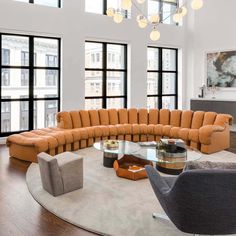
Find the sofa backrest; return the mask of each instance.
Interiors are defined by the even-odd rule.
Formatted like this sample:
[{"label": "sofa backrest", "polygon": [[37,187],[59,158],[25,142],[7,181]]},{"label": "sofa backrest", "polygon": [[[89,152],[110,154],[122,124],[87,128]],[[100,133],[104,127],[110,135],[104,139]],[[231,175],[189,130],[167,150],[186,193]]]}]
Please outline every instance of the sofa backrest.
[{"label": "sofa backrest", "polygon": [[82,123],[80,115],[80,112],[78,111],[72,111],[70,112],[69,112],[71,117],[72,123],[73,128],[78,128],[82,127]]},{"label": "sofa backrest", "polygon": [[91,126],[90,118],[88,110],[80,110],[80,115],[82,123],[82,127],[87,127]]},{"label": "sofa backrest", "polygon": [[162,110],[154,109],[149,109],[144,108],[140,109],[133,108],[127,109],[121,108],[123,109],[109,109],[89,110],[69,111],[71,112],[64,111],[57,113],[57,123],[59,128],[63,128],[68,129],[84,127],[104,125],[129,124],[150,124],[157,125],[155,124],[170,125],[176,127],[186,128],[197,129],[205,125],[218,125],[223,126],[226,124],[232,124],[232,116],[225,114],[218,114],[214,112],[210,112],[186,110],[176,110],[160,109]]},{"label": "sofa backrest", "polygon": [[181,119],[181,123],[180,127],[183,128],[189,128],[191,127],[193,112],[192,110],[186,110],[182,111]]},{"label": "sofa backrest", "polygon": [[142,108],[138,110],[138,123],[141,124],[148,124],[148,110],[144,108]]},{"label": "sofa backrest", "polygon": [[109,119],[109,114],[108,110],[104,109],[99,109],[98,111],[100,119],[100,124],[103,125],[109,125],[110,124]]},{"label": "sofa backrest", "polygon": [[165,125],[169,125],[170,119],[170,110],[168,109],[161,109],[159,112],[159,124]]},{"label": "sofa backrest", "polygon": [[192,129],[200,129],[198,128],[202,127],[203,122],[205,113],[204,111],[195,111],[193,115],[191,126]]},{"label": "sofa backrest", "polygon": [[174,127],[180,127],[181,123],[181,119],[182,111],[180,110],[172,110],[170,116],[170,125]]},{"label": "sofa backrest", "polygon": [[138,124],[138,110],[135,108],[131,108],[129,109],[128,110],[128,120],[129,118],[128,123],[131,124]]},{"label": "sofa backrest", "polygon": [[203,122],[203,126],[206,125],[213,125],[217,114],[216,112],[205,112]]}]

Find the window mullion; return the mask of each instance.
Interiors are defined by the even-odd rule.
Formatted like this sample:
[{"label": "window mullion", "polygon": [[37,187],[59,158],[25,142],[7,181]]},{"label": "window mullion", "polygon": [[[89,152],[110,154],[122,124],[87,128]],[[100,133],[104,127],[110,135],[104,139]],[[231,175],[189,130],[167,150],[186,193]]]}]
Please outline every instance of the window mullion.
[{"label": "window mullion", "polygon": [[[1,77],[0,82],[0,110],[1,112],[2,110],[2,88],[1,90],[2,86],[2,34],[0,34],[0,50],[1,48],[0,55],[0,79]],[[2,124],[2,119],[0,119],[0,130],[0,134],[2,131],[2,126],[1,128]],[[1,113],[1,114],[0,118],[2,117],[2,112]]]},{"label": "window mullion", "polygon": [[103,55],[103,89],[102,93],[103,95],[103,99],[102,104],[103,102],[103,108],[107,108],[107,98],[106,100],[107,92],[107,44],[105,43],[103,43],[103,53],[102,51]]},{"label": "window mullion", "polygon": [[158,53],[158,58],[159,56],[158,61],[159,65],[158,80],[158,108],[161,109],[162,107],[162,86],[163,80],[162,82],[163,77],[162,68],[162,56],[163,56],[162,52],[162,48],[159,48]]},{"label": "window mullion", "polygon": [[34,67],[34,38],[31,36],[29,39],[29,115],[29,130],[32,130],[34,127],[34,99],[33,101],[34,95],[34,72],[35,74]]}]

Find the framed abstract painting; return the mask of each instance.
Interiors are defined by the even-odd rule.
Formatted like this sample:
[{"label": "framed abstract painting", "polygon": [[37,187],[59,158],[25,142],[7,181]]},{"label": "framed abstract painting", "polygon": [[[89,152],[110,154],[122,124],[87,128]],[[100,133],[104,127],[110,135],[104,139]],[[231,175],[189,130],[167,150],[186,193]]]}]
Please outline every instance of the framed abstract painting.
[{"label": "framed abstract painting", "polygon": [[206,56],[207,78],[207,87],[211,87],[213,86],[225,88],[236,88],[236,50],[233,50],[229,51],[207,52]]}]

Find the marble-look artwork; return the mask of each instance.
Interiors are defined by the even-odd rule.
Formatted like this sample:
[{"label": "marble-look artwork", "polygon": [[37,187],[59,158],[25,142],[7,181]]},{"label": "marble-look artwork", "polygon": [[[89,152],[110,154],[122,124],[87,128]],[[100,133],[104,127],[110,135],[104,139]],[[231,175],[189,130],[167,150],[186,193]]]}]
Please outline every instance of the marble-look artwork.
[{"label": "marble-look artwork", "polygon": [[207,86],[210,87],[214,86],[219,87],[236,87],[236,51],[225,51],[223,52],[219,52],[207,53]]}]

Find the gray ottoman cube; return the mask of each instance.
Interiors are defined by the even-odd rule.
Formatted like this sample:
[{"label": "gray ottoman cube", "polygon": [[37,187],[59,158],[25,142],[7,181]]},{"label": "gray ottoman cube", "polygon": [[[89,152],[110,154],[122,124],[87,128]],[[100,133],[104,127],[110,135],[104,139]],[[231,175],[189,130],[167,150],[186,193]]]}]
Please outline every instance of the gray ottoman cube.
[{"label": "gray ottoman cube", "polygon": [[79,189],[83,187],[83,158],[73,153],[69,152],[66,152],[59,154],[54,157],[51,156],[46,153],[38,153],[38,160],[40,171],[43,188],[48,192],[54,196],[58,196],[62,194],[67,193]]}]

